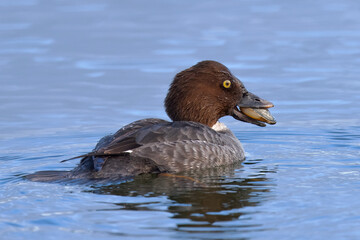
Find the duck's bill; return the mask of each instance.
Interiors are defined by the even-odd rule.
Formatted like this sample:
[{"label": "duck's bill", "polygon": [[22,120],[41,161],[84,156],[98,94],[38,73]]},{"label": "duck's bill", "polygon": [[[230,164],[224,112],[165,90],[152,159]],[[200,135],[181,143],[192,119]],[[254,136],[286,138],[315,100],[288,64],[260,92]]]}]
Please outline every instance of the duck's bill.
[{"label": "duck's bill", "polygon": [[242,99],[234,109],[232,115],[235,119],[246,122],[254,124],[263,127],[267,125],[264,123],[271,124],[271,125],[276,124],[276,121],[269,111],[268,109],[274,106],[272,103],[266,100],[262,99],[255,95],[251,93],[247,92]]}]

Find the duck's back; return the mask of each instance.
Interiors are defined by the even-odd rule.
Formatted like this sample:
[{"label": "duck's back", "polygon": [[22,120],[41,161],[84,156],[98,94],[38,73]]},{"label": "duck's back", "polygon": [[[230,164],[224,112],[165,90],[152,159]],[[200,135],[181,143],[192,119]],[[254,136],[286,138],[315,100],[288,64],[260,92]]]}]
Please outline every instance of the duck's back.
[{"label": "duck's back", "polygon": [[78,167],[63,176],[67,178],[115,178],[128,177],[146,173],[179,172],[196,169],[214,167],[221,165],[227,164],[244,159],[244,154],[240,143],[234,135],[226,128],[218,132],[207,126],[200,123],[185,121],[180,121],[170,122],[159,119],[144,119],[130,124],[124,127],[114,134],[106,136],[99,141],[93,152],[84,155]]}]

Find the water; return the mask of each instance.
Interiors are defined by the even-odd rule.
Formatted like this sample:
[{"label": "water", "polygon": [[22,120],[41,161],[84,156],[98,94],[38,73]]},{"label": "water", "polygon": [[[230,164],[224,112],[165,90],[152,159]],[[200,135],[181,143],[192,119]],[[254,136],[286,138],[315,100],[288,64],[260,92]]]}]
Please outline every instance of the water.
[{"label": "water", "polygon": [[[0,162],[0,236],[4,239],[295,239],[360,239],[360,113],[359,108],[360,94],[360,17],[360,2],[350,0],[288,1],[283,0],[231,1],[54,1],[21,0],[17,1],[0,1]],[[205,59],[213,59],[225,64],[243,81],[249,90],[275,103],[273,114],[277,119],[278,125],[261,128],[238,122],[229,117],[222,119],[243,143],[248,158],[244,163],[190,175],[197,181],[150,176],[138,177],[132,181],[117,183],[57,184],[27,182],[22,176],[40,170],[70,170],[76,165],[76,160],[60,164],[59,161],[91,150],[99,138],[132,121],[147,117],[167,118],[163,108],[163,101],[169,84],[175,73]]]}]

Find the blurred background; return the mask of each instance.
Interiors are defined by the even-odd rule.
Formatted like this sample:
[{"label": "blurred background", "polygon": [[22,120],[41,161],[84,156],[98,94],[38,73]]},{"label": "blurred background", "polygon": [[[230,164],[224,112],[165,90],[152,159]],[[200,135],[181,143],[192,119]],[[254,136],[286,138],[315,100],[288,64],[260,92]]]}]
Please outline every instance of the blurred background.
[{"label": "blurred background", "polygon": [[[359,239],[360,203],[360,188],[360,119],[359,103],[360,99],[360,2],[353,0],[320,0],[316,1],[256,0],[145,1],[39,0],[0,0],[0,185],[0,235],[7,239],[32,239],[41,237],[59,239],[67,237],[80,239],[111,238],[131,239],[135,237],[161,239],[189,238],[194,239]],[[224,64],[244,83],[248,90],[274,103],[276,107],[270,110],[278,121],[277,125],[260,128],[226,117],[222,119],[242,142],[248,158],[242,166],[196,178],[206,181],[210,180],[218,188],[195,189],[186,185],[180,185],[177,192],[170,191],[173,183],[156,190],[160,179],[152,179],[148,187],[143,190],[144,181],[135,181],[104,189],[94,185],[43,184],[27,182],[21,176],[39,170],[69,170],[76,166],[76,161],[59,164],[60,160],[90,151],[101,136],[114,132],[129,122],[148,117],[168,119],[163,108],[163,101],[170,83],[176,73],[202,60],[215,60]]]}]

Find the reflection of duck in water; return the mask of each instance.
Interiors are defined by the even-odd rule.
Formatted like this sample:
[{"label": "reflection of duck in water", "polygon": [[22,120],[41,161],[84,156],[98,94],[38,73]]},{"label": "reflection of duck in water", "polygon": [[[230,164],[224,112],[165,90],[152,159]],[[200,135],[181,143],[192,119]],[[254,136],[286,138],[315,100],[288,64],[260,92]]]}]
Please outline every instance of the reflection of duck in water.
[{"label": "reflection of duck in water", "polygon": [[[177,231],[187,231],[196,232],[208,227],[214,228],[221,232],[221,221],[230,221],[238,218],[245,212],[242,208],[246,207],[257,206],[268,199],[274,186],[274,182],[266,177],[265,172],[271,172],[276,171],[262,164],[260,159],[251,161],[251,163],[244,170],[236,171],[242,168],[241,162],[215,168],[206,169],[185,174],[200,181],[201,183],[185,178],[180,178],[158,177],[148,174],[135,177],[133,181],[129,181],[118,184],[104,185],[100,184],[87,191],[99,194],[138,197],[138,201],[131,203],[126,197],[124,202],[119,202],[113,203],[121,207],[115,209],[124,210],[157,211],[161,205],[161,212],[165,211],[172,214],[172,218],[188,219],[192,221],[179,221],[179,223]],[[158,196],[166,197],[167,201],[163,198],[155,198]],[[239,223],[241,228],[242,219]],[[230,230],[225,227],[225,231]],[[253,169],[248,172],[247,169]],[[147,198],[140,198],[144,196]]]},{"label": "reflection of duck in water", "polygon": [[114,134],[105,137],[100,140],[93,152],[80,156],[82,159],[78,167],[68,172],[43,171],[29,175],[28,179],[36,181],[48,181],[66,178],[115,178],[133,176],[145,173],[178,172],[203,168],[215,167],[244,160],[244,151],[239,141],[225,125],[218,122],[219,118],[229,115],[238,120],[251,123],[260,126],[265,126],[264,122],[275,125],[275,121],[267,109],[274,105],[247,91],[243,84],[223,65],[214,61],[203,61],[177,74],[171,85],[165,101],[166,112],[174,122],[170,122],[160,119],[145,119],[134,122],[122,128]]}]

